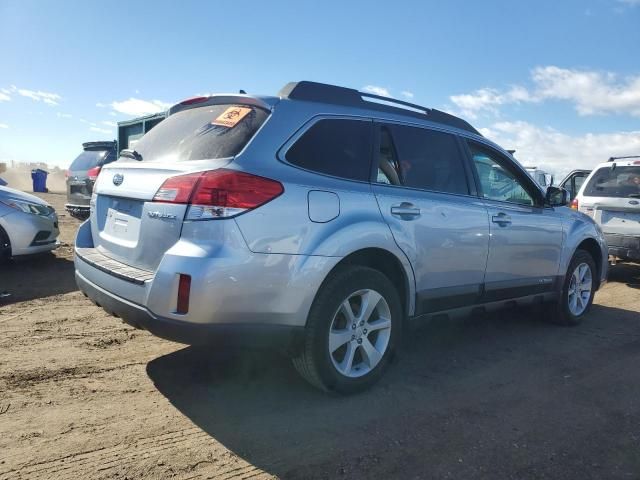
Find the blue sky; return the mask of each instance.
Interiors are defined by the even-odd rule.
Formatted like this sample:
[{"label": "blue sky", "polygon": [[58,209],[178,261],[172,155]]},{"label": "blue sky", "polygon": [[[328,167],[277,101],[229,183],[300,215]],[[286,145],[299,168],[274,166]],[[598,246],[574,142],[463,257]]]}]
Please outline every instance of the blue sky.
[{"label": "blue sky", "polygon": [[640,0],[536,1],[398,1],[384,4],[350,1],[287,2],[229,1],[64,1],[0,0],[0,160],[41,161],[66,167],[79,152],[83,141],[115,138],[115,122],[162,109],[173,102],[200,93],[245,90],[249,92],[275,94],[287,81],[307,79],[370,90],[459,114],[506,148],[515,148],[523,163],[536,163],[560,173],[575,167],[591,166],[612,154],[640,154]]}]

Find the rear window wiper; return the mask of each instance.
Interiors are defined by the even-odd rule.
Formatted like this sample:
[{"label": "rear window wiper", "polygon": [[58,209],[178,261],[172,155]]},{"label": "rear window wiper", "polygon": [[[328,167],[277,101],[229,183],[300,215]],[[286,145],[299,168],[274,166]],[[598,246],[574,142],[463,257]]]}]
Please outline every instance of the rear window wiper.
[{"label": "rear window wiper", "polygon": [[120,156],[121,156],[134,159],[134,160],[141,161],[143,157],[140,153],[135,150],[131,149],[124,149],[120,152]]}]

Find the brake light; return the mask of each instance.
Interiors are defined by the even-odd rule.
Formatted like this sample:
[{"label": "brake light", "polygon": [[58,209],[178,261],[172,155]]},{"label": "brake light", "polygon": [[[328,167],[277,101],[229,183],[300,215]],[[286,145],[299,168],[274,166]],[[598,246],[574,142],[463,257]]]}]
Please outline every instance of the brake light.
[{"label": "brake light", "polygon": [[99,165],[88,170],[87,175],[89,179],[89,180],[94,181],[97,179],[101,169]]},{"label": "brake light", "polygon": [[180,314],[184,314],[188,313],[189,307],[190,290],[191,282],[191,276],[186,274],[180,274],[179,277],[178,293],[177,302],[177,307],[176,312]]},{"label": "brake light", "polygon": [[70,171],[69,170],[65,170],[64,173],[65,178],[69,178],[70,174]]},{"label": "brake light", "polygon": [[220,169],[204,172],[173,177],[165,181],[154,197],[153,201],[171,203],[190,204],[186,219],[193,220],[202,220],[233,217],[248,210],[254,209],[272,200],[282,194],[284,188],[280,182],[263,177],[227,169]]},{"label": "brake light", "polygon": [[579,205],[578,200],[577,198],[574,198],[571,203],[570,206],[571,209],[578,210]]}]

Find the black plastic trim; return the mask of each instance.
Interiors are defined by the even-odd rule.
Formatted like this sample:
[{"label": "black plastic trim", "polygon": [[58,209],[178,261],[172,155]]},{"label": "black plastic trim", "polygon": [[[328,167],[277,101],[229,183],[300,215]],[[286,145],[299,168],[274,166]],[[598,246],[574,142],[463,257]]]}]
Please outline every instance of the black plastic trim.
[{"label": "black plastic trim", "polygon": [[[279,92],[279,96],[289,99],[331,104],[380,111],[427,120],[470,132],[478,136],[482,136],[477,130],[464,120],[444,112],[389,97],[383,97],[349,88],[308,81],[300,81],[287,83]],[[390,105],[367,101],[363,98],[371,98],[385,102],[400,105],[397,107]],[[411,110],[401,107],[406,107],[420,111]]]},{"label": "black plastic trim", "polygon": [[79,289],[95,303],[111,314],[122,319],[126,323],[135,328],[146,330],[159,337],[168,340],[190,345],[213,345],[224,347],[273,348],[290,351],[297,346],[303,337],[304,327],[298,326],[259,324],[199,324],[156,316],[144,307],[120,298],[93,284],[76,272],[75,277]]}]

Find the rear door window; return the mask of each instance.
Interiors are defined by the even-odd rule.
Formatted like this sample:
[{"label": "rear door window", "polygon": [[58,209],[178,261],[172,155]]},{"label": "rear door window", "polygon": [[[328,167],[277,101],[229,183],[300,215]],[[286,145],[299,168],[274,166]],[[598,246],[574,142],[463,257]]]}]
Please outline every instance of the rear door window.
[{"label": "rear door window", "polygon": [[296,166],[317,172],[347,179],[365,181],[369,180],[372,146],[372,122],[364,120],[336,119],[323,119],[312,125],[291,147],[286,154],[286,160]]},{"label": "rear door window", "polygon": [[423,128],[395,125],[382,125],[380,131],[380,149],[378,155],[378,165],[376,182],[397,185],[438,192],[457,194],[470,194],[464,167],[464,161],[456,137],[451,134]]},{"label": "rear door window", "polygon": [[613,165],[602,167],[596,171],[589,181],[585,188],[583,196],[605,197],[640,197],[640,166],[617,166]]},{"label": "rear door window", "polygon": [[170,162],[224,158],[235,156],[244,148],[267,118],[270,113],[262,108],[248,105],[232,105],[227,104],[200,107],[184,110],[168,117],[143,136],[133,147],[142,157],[142,161]]}]

